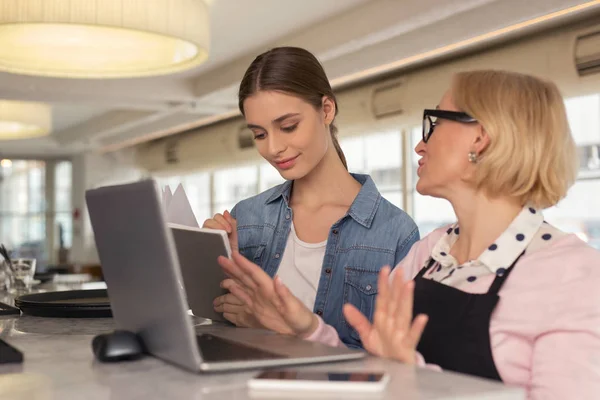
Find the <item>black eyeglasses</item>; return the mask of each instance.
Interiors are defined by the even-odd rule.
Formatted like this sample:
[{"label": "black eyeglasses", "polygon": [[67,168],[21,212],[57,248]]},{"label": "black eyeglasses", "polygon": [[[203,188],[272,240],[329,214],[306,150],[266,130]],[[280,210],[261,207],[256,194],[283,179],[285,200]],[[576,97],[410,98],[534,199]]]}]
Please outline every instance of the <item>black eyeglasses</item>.
[{"label": "black eyeglasses", "polygon": [[462,123],[470,123],[477,122],[477,120],[469,115],[463,112],[450,111],[446,110],[432,109],[425,109],[423,116],[423,124],[422,139],[424,143],[427,143],[433,132],[435,128],[438,118],[450,120]]}]

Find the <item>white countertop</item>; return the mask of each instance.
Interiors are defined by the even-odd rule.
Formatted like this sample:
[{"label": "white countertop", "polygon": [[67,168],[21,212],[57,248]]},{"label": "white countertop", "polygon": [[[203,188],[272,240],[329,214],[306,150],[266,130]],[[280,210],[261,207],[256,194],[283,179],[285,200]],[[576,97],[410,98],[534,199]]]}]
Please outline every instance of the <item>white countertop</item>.
[{"label": "white countertop", "polygon": [[[193,399],[226,399],[287,398],[281,393],[276,393],[271,396],[257,396],[246,389],[246,381],[259,371],[221,374],[194,374],[170,365],[152,357],[147,357],[137,361],[103,364],[95,361],[91,348],[92,338],[97,334],[113,331],[113,319],[65,319],[22,316],[18,318],[0,318],[0,337],[23,352],[25,360],[22,365],[0,365],[0,399],[66,399],[102,400],[107,399],[165,399],[170,398]],[[390,373],[391,379],[385,392],[375,398],[401,400],[416,399],[424,400],[431,399],[524,399],[524,393],[521,389],[511,388],[498,383],[447,372],[438,372],[406,366],[398,363],[372,357],[359,361],[316,365],[301,368],[328,371],[355,371],[384,369]],[[349,399],[348,394],[320,395],[294,393],[294,398],[308,398]],[[366,395],[359,398],[370,398]]]}]

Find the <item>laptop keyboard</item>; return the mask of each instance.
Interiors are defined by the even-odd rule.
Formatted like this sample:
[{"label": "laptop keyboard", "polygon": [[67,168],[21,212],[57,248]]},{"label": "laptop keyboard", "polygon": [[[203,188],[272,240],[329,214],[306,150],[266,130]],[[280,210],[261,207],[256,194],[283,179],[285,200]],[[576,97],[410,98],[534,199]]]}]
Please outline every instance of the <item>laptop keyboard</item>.
[{"label": "laptop keyboard", "polygon": [[287,358],[285,356],[256,348],[226,339],[208,334],[197,335],[197,341],[200,351],[202,357],[205,362],[242,361],[249,360],[272,359],[278,359]]}]

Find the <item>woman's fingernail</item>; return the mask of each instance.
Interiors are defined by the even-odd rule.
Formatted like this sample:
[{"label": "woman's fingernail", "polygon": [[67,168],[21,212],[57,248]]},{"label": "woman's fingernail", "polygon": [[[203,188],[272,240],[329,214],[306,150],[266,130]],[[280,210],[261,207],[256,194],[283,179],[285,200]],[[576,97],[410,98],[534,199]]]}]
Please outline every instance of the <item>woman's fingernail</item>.
[{"label": "woman's fingernail", "polygon": [[284,285],[280,277],[278,275],[275,279],[276,286],[277,285],[281,287],[284,286]]}]

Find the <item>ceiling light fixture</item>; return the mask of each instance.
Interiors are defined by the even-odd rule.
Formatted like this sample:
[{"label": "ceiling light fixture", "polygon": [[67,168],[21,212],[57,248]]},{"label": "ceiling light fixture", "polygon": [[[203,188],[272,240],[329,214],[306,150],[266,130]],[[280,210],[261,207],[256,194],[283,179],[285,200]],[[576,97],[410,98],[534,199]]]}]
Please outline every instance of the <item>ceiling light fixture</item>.
[{"label": "ceiling light fixture", "polygon": [[201,64],[208,58],[209,40],[209,12],[203,0],[79,0],[75,1],[53,0],[18,1],[10,0],[0,0],[0,70],[20,74],[68,78],[117,78],[161,75],[185,70]]},{"label": "ceiling light fixture", "polygon": [[51,114],[51,107],[45,104],[37,103],[0,100],[0,140],[8,140],[34,138],[44,136],[50,134],[52,121]]}]

